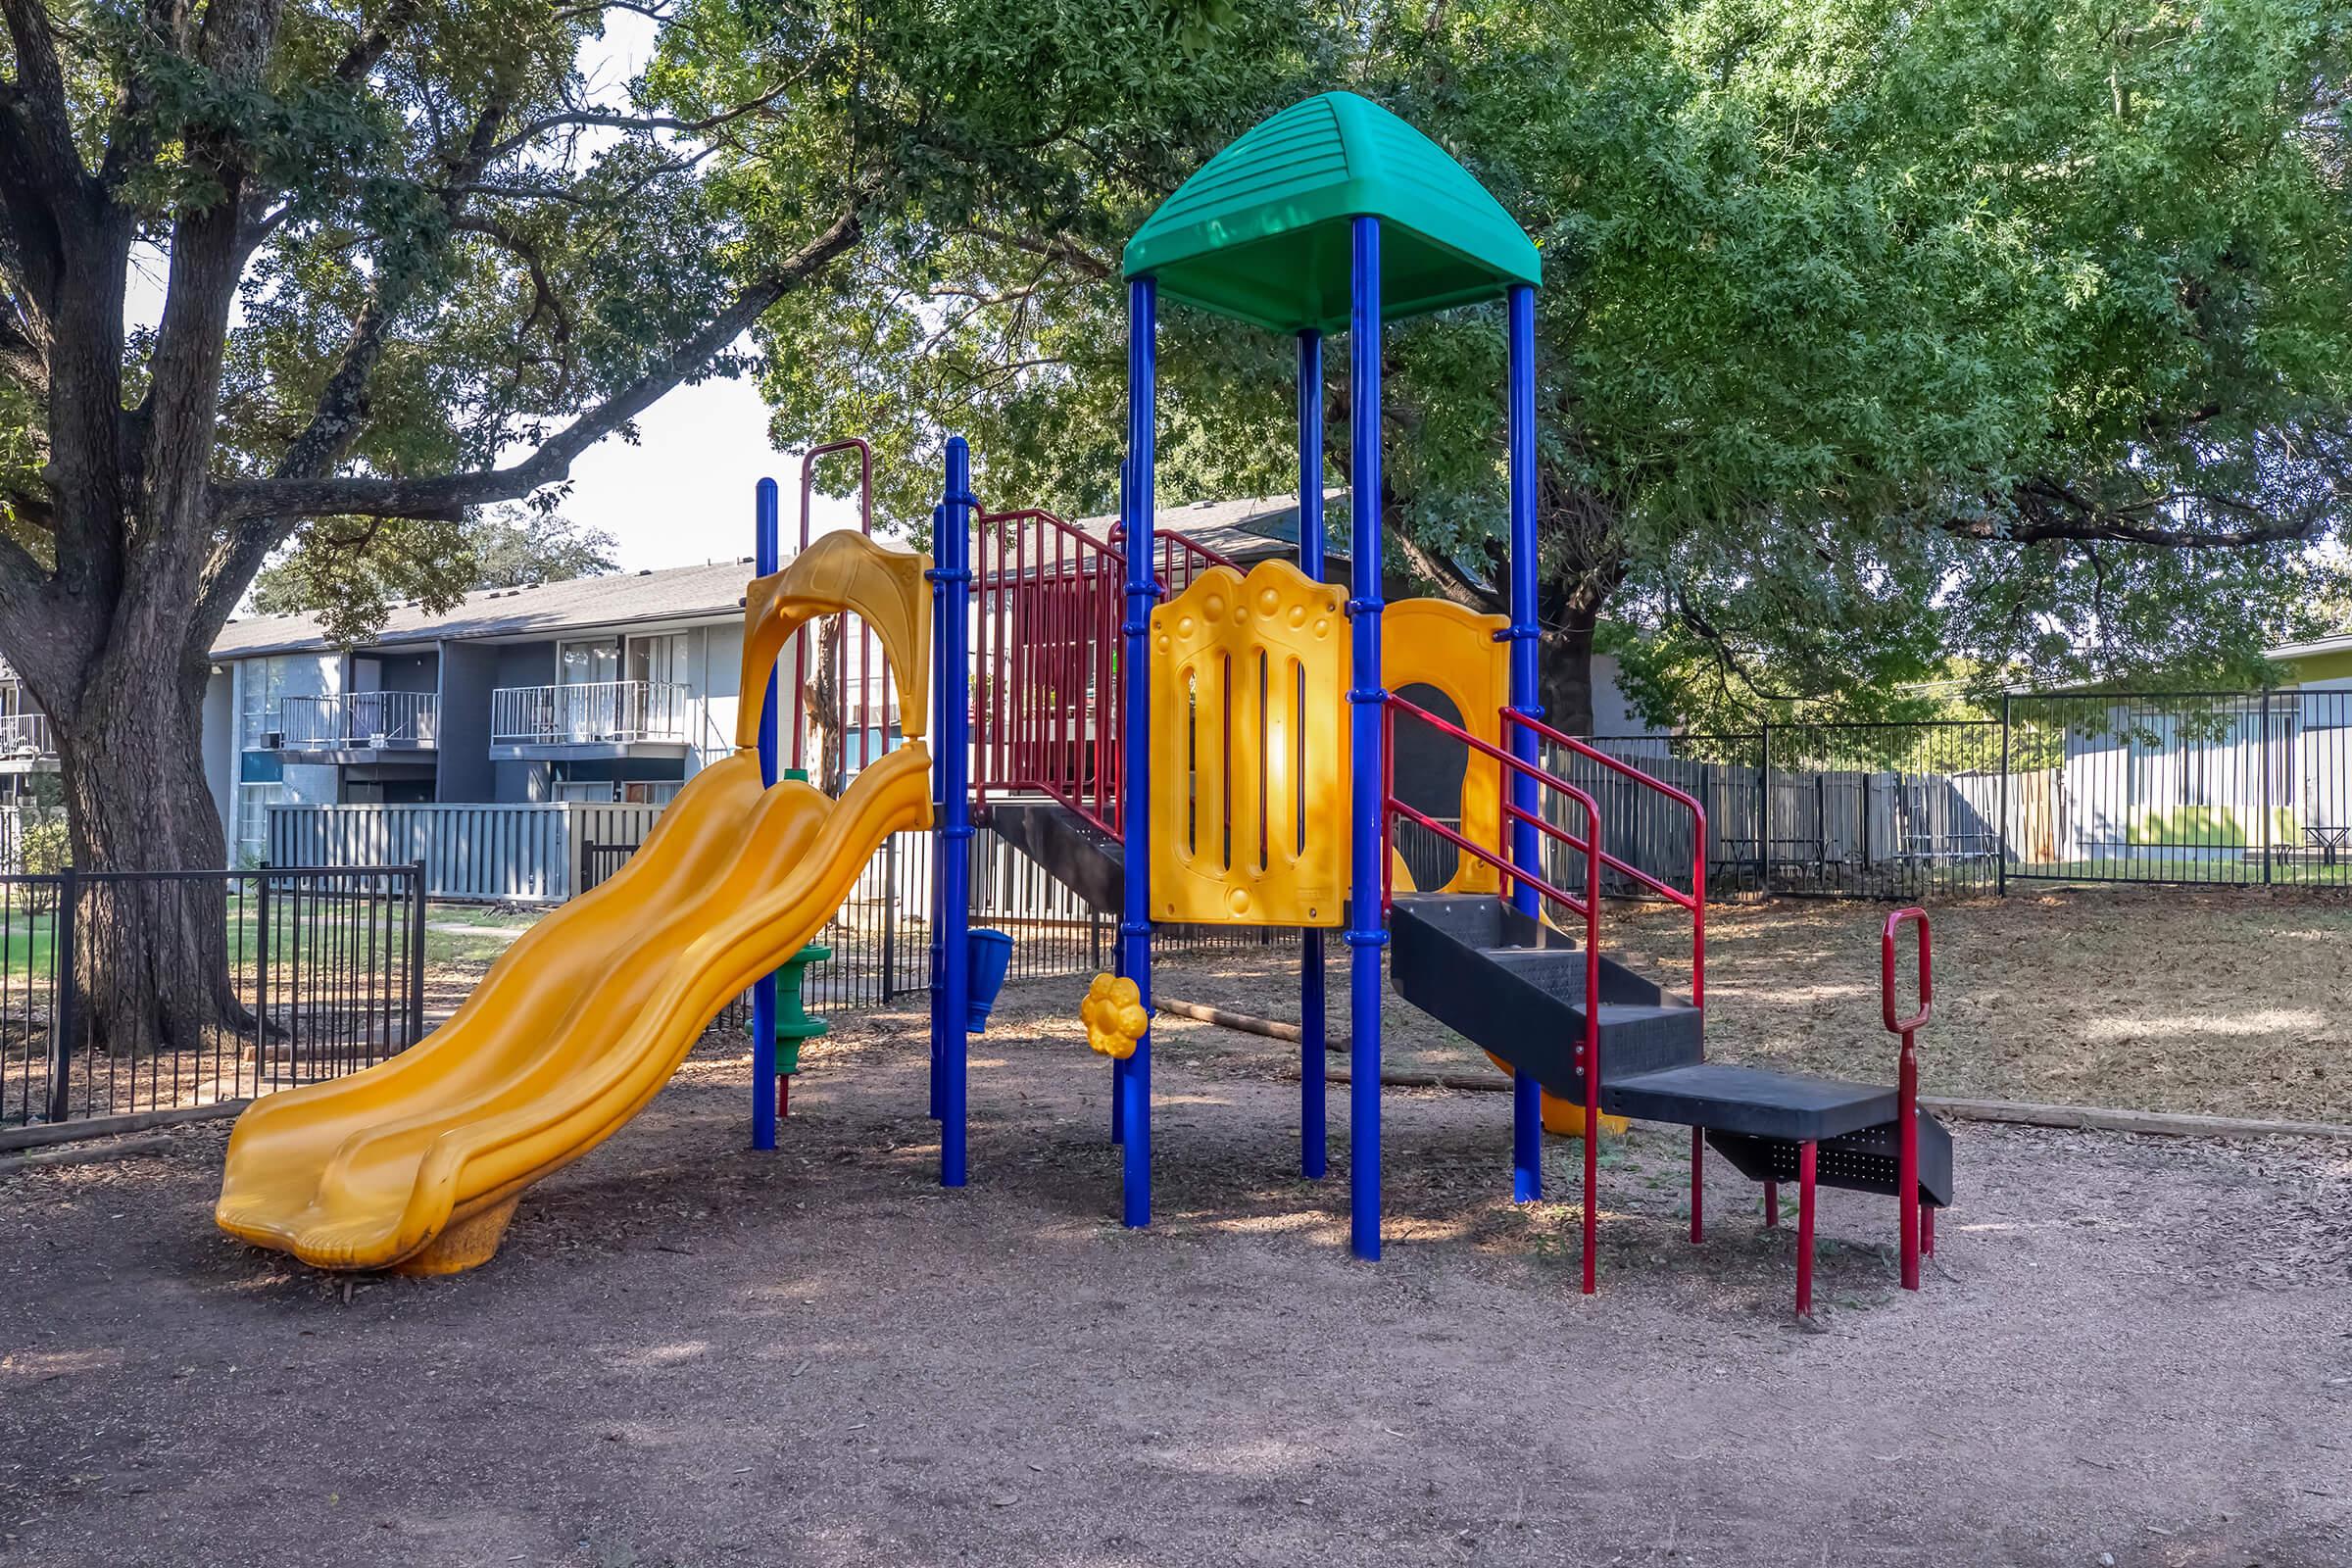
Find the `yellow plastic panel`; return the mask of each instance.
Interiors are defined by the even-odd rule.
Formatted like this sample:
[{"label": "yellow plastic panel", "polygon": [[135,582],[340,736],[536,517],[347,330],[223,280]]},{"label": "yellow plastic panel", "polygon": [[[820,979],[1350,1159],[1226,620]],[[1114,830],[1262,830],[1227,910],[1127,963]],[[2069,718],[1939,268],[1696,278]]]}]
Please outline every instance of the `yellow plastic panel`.
[{"label": "yellow plastic panel", "polygon": [[446,1274],[489,1258],[520,1191],[600,1144],[652,1100],[725,1003],[799,950],[834,913],[888,834],[931,822],[927,748],[910,742],[859,772],[838,803],[801,782],[761,790],[758,756],[745,751],[700,771],[668,806],[645,843],[612,878],[543,918],[503,956],[448,1022],[400,1056],[345,1078],[268,1096],[243,1112],[233,1130],[215,1219],[225,1232],[322,1267]]},{"label": "yellow plastic panel", "polygon": [[1243,577],[1229,567],[1210,568],[1152,615],[1151,775],[1152,918],[1159,921],[1337,927],[1343,922],[1348,853],[1348,779],[1344,699],[1348,630],[1341,593],[1282,562],[1267,561]]},{"label": "yellow plastic panel", "polygon": [[[1383,635],[1384,684],[1389,691],[1411,696],[1407,688],[1425,684],[1445,693],[1460,714],[1460,726],[1490,745],[1502,746],[1500,710],[1509,700],[1508,644],[1494,640],[1509,624],[1506,616],[1483,615],[1444,599],[1421,598],[1393,602],[1387,607]],[[1462,833],[1473,842],[1501,854],[1500,763],[1470,750],[1459,804]],[[1452,877],[1437,893],[1499,892],[1500,875],[1494,867],[1464,853]],[[1400,744],[1420,722],[1399,714],[1396,731]],[[1439,803],[1411,802],[1434,816],[1450,817],[1453,811],[1434,808]]]},{"label": "yellow plastic panel", "polygon": [[925,578],[932,559],[925,555],[887,549],[862,534],[843,531],[821,536],[777,572],[753,580],[748,587],[736,745],[743,749],[757,745],[767,677],[791,633],[820,615],[856,612],[882,641],[899,693],[902,732],[911,740],[926,731],[931,623],[930,597]]}]

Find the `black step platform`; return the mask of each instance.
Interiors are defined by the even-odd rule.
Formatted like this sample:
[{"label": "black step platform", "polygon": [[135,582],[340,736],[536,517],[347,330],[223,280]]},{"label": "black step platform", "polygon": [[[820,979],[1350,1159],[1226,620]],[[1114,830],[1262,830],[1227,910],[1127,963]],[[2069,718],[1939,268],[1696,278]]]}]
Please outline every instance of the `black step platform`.
[{"label": "black step platform", "polygon": [[1124,846],[1059,802],[1048,799],[1002,799],[987,802],[983,818],[985,825],[1098,909],[1114,914],[1122,908]]},{"label": "black step platform", "polygon": [[[1896,1120],[1891,1115],[1885,1123],[1818,1143],[1816,1179],[1821,1185],[1889,1195],[1898,1192],[1899,1154]],[[1796,1142],[1710,1130],[1706,1141],[1751,1181],[1792,1183],[1798,1180],[1798,1147]],[[1918,1184],[1922,1200],[1936,1207],[1949,1207],[1954,1194],[1954,1153],[1949,1130],[1924,1111],[1916,1113],[1918,1132]]]},{"label": "black step platform", "polygon": [[[1574,941],[1490,895],[1408,895],[1396,900],[1392,913],[1392,978],[1400,995],[1432,1016],[1533,1077],[1552,1095],[1581,1102],[1585,1089],[1575,1054],[1585,1036],[1586,955]],[[1598,1026],[1604,1090],[1610,1079],[1699,1062],[1702,1053],[1700,1012],[1604,956],[1600,962]]]},{"label": "black step platform", "polygon": [[1756,1137],[1815,1143],[1893,1120],[1898,1110],[1896,1089],[1710,1061],[1639,1075],[1619,1074],[1604,1057],[1601,1102],[1603,1110],[1633,1118],[1694,1126]]},{"label": "black step platform", "polygon": [[[1699,1012],[1603,956],[1600,962],[1601,1108],[1615,1115],[1702,1128],[1709,1143],[1753,1181],[1797,1182],[1799,1145],[1815,1144],[1819,1184],[1888,1194],[1896,1192],[1898,1093],[1895,1088],[1703,1060]],[[1408,895],[1396,900],[1392,914],[1392,979],[1405,1000],[1536,1079],[1552,1095],[1580,1102],[1585,1091],[1574,1054],[1583,1038],[1586,956],[1571,936],[1542,924],[1492,895]],[[1947,1130],[1924,1113],[1918,1116],[1921,1197],[1938,1207],[1950,1203],[1953,1149]]]}]

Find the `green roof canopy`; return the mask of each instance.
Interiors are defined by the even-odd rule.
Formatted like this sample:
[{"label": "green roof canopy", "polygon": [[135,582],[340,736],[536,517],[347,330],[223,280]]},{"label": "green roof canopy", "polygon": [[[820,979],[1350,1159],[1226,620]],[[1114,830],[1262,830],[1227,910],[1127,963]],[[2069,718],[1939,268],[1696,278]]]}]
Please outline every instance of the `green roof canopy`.
[{"label": "green roof canopy", "polygon": [[1501,296],[1511,285],[1540,283],[1540,261],[1535,247],[1497,201],[1429,138],[1390,111],[1350,92],[1333,92],[1307,99],[1263,121],[1209,160],[1149,218],[1125,248],[1124,273],[1154,276],[1162,293],[1197,307],[1280,331],[1345,329],[1350,315],[1351,218],[1370,215],[1381,219],[1383,317],[1393,319]]}]

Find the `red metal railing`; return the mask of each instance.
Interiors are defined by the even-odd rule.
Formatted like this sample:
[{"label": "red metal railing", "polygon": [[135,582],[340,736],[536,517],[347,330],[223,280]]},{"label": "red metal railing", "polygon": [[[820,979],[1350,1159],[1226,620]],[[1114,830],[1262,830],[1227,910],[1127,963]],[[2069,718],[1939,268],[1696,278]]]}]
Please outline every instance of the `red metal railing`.
[{"label": "red metal railing", "polygon": [[[1239,571],[1244,569],[1237,561],[1178,531],[1158,527],[1154,532],[1154,574],[1163,599],[1183,592],[1200,572],[1212,566],[1223,565]],[[1125,535],[1123,524],[1113,523],[1106,536],[1111,550],[1123,552]]]},{"label": "red metal railing", "polygon": [[1121,695],[1116,676],[1125,569],[1124,556],[1079,528],[1039,508],[979,515],[973,553],[976,616],[973,728],[975,793],[983,800],[990,789],[1043,793],[1075,811],[1104,833],[1120,832]]},{"label": "red metal railing", "polygon": [[[1614,860],[1602,850],[1598,808],[1592,797],[1567,781],[1392,693],[1384,704],[1382,842],[1384,909],[1394,904],[1395,824],[1400,818],[1414,822],[1501,873],[1506,887],[1520,885],[1575,913],[1584,920],[1585,1030],[1578,1055],[1584,1090],[1584,1293],[1595,1290],[1600,1062],[1598,1038],[1600,869]],[[1396,718],[1401,712],[1498,763],[1505,824],[1520,821],[1585,858],[1586,889],[1581,899],[1399,799],[1395,789]],[[1583,838],[1511,801],[1513,777],[1523,776],[1582,806],[1586,830]]]},{"label": "red metal railing", "polygon": [[[1707,841],[1705,808],[1696,798],[1587,744],[1527,715],[1505,709],[1502,712],[1502,732],[1507,742],[1513,726],[1522,726],[1536,736],[1676,802],[1690,810],[1693,820],[1691,886],[1687,894],[1648,872],[1614,856],[1602,854],[1603,863],[1686,910],[1691,917],[1692,947],[1691,1004],[1704,1006],[1704,918],[1706,888]],[[1505,820],[1529,820],[1528,816],[1510,804],[1506,786]]]},{"label": "red metal railing", "polygon": [[[990,791],[1046,794],[1109,835],[1122,832],[1123,684],[1117,679],[1127,565],[1117,525],[1105,542],[1043,509],[1021,509],[977,516],[973,557],[976,616],[973,702],[974,790],[982,801]],[[1237,563],[1180,534],[1160,531],[1154,537],[1155,575],[1163,597],[1181,591],[1203,568]]]},{"label": "red metal railing", "polygon": [[[1900,1039],[1898,1073],[1898,1174],[1900,1232],[1900,1283],[1905,1290],[1919,1290],[1921,1255],[1934,1252],[1933,1207],[1920,1204],[1918,1193],[1917,1065],[1913,1036],[1929,1020],[1933,994],[1930,923],[1923,909],[1909,906],[1889,913],[1882,932],[1882,988],[1884,1024]],[[1898,1016],[1895,995],[1897,935],[1905,922],[1917,923],[1917,1009],[1907,1016]]]}]

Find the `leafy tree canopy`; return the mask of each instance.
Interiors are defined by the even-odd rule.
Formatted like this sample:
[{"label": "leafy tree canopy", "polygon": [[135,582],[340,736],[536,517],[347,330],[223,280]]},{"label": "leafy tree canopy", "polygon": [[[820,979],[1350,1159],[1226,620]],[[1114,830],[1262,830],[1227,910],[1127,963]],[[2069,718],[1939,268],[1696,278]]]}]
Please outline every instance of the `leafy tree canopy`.
[{"label": "leafy tree canopy", "polygon": [[[1628,8],[1569,0],[1474,0],[1341,18],[1315,51],[1239,64],[1216,102],[1171,116],[1150,163],[1069,166],[1064,205],[1017,232],[912,237],[863,252],[850,309],[788,301],[768,326],[799,349],[765,370],[781,438],[870,426],[886,436],[901,515],[918,517],[929,476],[915,460],[949,427],[969,433],[989,499],[1093,511],[1113,502],[1123,423],[1123,332],[1115,248],[1146,212],[1222,141],[1300,93],[1345,83],[1392,105],[1463,160],[1538,238],[1547,270],[1539,309],[1542,594],[1555,714],[1583,717],[1582,663],[1605,610],[1630,686],[1652,714],[1705,722],[1757,710],[1901,714],[1919,704],[1900,688],[1958,669],[1974,680],[2257,679],[2263,643],[2307,629],[2342,567],[2316,545],[2341,533],[2352,454],[2352,195],[2340,111],[2352,22],[2339,9],[2289,4],[1980,0],[1925,10],[1874,0],[1693,0]],[[1497,311],[1404,324],[1388,334],[1387,516],[1392,554],[1435,591],[1494,606],[1503,519]],[[1162,497],[1171,501],[1291,486],[1291,346],[1175,311],[1162,331]],[[1333,346],[1330,463],[1344,476],[1348,443],[1344,347]]]}]

